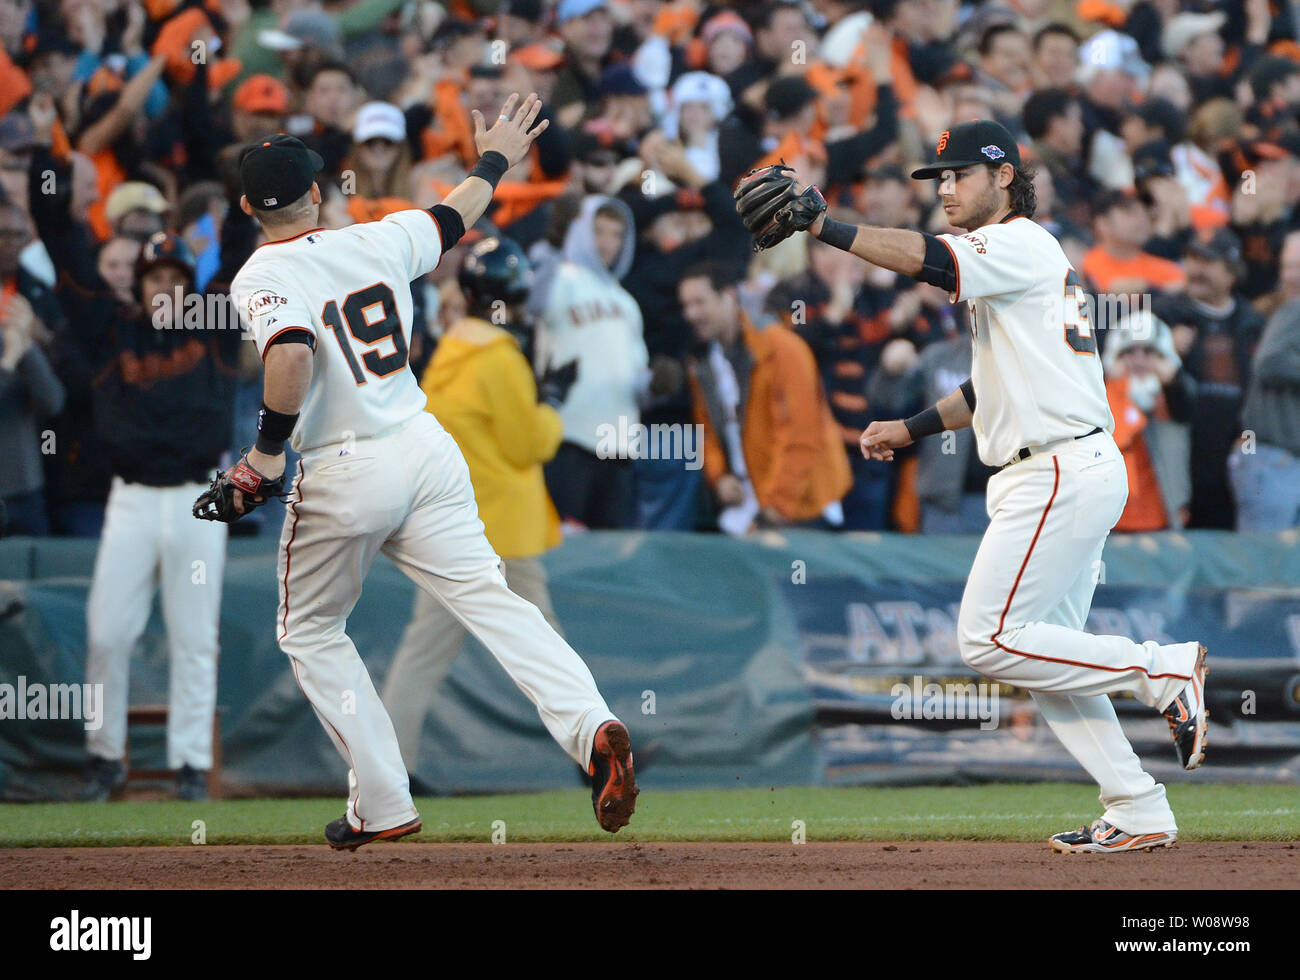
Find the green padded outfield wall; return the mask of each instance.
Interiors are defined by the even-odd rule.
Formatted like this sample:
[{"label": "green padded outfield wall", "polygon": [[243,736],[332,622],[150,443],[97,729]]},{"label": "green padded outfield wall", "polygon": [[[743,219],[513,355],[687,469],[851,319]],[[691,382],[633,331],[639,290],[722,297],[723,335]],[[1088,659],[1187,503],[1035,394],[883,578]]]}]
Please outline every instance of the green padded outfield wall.
[{"label": "green padded outfield wall", "polygon": [[[951,627],[978,539],[794,532],[737,540],[712,535],[611,533],[577,535],[546,557],[557,615],[612,707],[631,727],[647,788],[1084,777],[1046,730],[1022,692],[1003,692],[995,730],[981,731],[976,720],[906,720],[897,685],[919,692],[923,683],[978,681],[958,657]],[[1205,532],[1111,538],[1089,628],[1141,638],[1203,639],[1212,651],[1211,701],[1218,724],[1207,778],[1300,781],[1300,551],[1295,534],[1251,536]],[[225,786],[230,794],[341,794],[346,773],[275,644],[275,543],[256,538],[231,540],[224,584],[218,702],[222,711]],[[548,737],[534,710],[485,650],[470,639],[435,698],[424,729],[419,777],[440,793],[570,788],[579,784],[578,770]],[[0,685],[78,683],[85,678],[85,604],[96,543],[90,540],[0,540]],[[64,799],[74,792],[82,756],[82,722],[0,718],[0,799]],[[381,556],[347,628],[380,687],[411,609],[414,587]],[[157,607],[132,662],[131,703],[158,703],[166,700],[167,651]],[[1175,771],[1166,727],[1150,710],[1126,700],[1119,707],[1135,747],[1158,779]],[[132,731],[132,755],[140,765],[162,765],[161,732]]]}]

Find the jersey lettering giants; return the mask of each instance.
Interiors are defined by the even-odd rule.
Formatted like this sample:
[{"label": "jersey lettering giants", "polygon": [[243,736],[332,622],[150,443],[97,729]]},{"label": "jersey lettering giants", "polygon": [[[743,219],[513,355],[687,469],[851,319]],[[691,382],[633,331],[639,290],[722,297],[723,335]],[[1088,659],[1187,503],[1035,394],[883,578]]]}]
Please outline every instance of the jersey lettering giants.
[{"label": "jersey lettering giants", "polygon": [[256,250],[235,277],[230,293],[246,329],[251,333],[264,360],[268,343],[285,330],[306,329],[315,339],[313,374],[292,442],[298,452],[374,436],[424,412],[427,401],[407,363],[413,313],[409,283],[435,268],[441,256],[441,239],[436,223],[428,211],[407,209],[375,222],[362,223],[338,230],[315,230],[288,240],[269,243]]},{"label": "jersey lettering giants", "polygon": [[970,312],[973,351],[972,382],[976,397],[973,425],[980,459],[990,467],[1005,464],[1020,450],[1082,435],[1097,427],[1112,432],[1113,422],[1106,398],[1101,364],[1081,282],[1053,235],[1028,218],[1017,217],[964,234],[938,236],[951,249],[957,268],[957,290],[949,295],[952,302],[966,301]]}]

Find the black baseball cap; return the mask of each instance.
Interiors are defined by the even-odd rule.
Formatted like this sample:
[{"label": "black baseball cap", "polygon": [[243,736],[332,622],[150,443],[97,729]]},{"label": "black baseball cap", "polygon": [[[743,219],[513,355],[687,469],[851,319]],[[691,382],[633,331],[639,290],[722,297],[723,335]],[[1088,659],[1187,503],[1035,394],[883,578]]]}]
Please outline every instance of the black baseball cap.
[{"label": "black baseball cap", "polygon": [[1005,127],[993,120],[976,120],[953,126],[941,135],[936,146],[936,158],[934,163],[912,171],[911,178],[920,180],[938,178],[944,170],[956,170],[978,164],[993,164],[1010,163],[1018,169],[1021,165],[1020,152],[1015,139]]},{"label": "black baseball cap", "polygon": [[787,119],[795,115],[817,99],[817,92],[809,82],[801,76],[796,75],[778,78],[769,85],[764,96],[765,106],[768,112],[778,119]]},{"label": "black baseball cap", "polygon": [[1157,97],[1149,97],[1130,110],[1129,114],[1142,120],[1147,126],[1160,128],[1164,134],[1164,138],[1171,143],[1181,142],[1185,133],[1186,125],[1183,113],[1172,103],[1165,99]]},{"label": "black baseball cap", "polygon": [[302,197],[311,188],[317,173],[325,166],[322,157],[294,136],[279,134],[259,141],[244,150],[241,155],[239,168],[244,194],[253,208],[266,211],[276,210],[292,203]]},{"label": "black baseball cap", "polygon": [[1219,227],[1207,239],[1196,238],[1186,247],[1186,253],[1212,261],[1221,261],[1234,269],[1242,260],[1242,244],[1236,234],[1228,228]]},{"label": "black baseball cap", "polygon": [[1093,197],[1090,203],[1093,217],[1101,217],[1118,208],[1129,208],[1142,203],[1137,194],[1130,189],[1112,188],[1100,192]]},{"label": "black baseball cap", "polygon": [[1152,177],[1170,177],[1175,175],[1175,168],[1172,161],[1170,144],[1164,140],[1155,140],[1143,145],[1134,151],[1132,159],[1135,177],[1135,181],[1139,184]]}]

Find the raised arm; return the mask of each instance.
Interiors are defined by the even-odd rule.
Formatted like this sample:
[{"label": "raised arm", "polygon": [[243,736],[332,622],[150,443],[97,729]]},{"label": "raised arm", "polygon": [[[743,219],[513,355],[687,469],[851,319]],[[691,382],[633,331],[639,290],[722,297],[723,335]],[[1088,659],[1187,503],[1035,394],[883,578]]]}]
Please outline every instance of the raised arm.
[{"label": "raised arm", "polygon": [[815,185],[799,185],[793,169],[783,163],[754,170],[742,179],[733,192],[737,212],[753,236],[756,251],[769,248],[798,231],[805,231],[826,243],[855,255],[873,264],[943,288],[954,294],[958,289],[958,268],[951,247],[938,237],[911,230],[854,225],[827,217],[827,201]]},{"label": "raised arm", "polygon": [[106,115],[88,128],[79,137],[76,149],[92,157],[112,144],[142,111],[151,89],[161,76],[166,65],[166,58],[162,55],[156,55],[124,85],[116,102]]},{"label": "raised arm", "polygon": [[855,225],[829,220],[824,213],[807,229],[811,235],[854,254],[871,263],[914,278],[920,278],[925,263],[927,247],[926,236],[914,230]]},{"label": "raised arm", "polygon": [[509,96],[499,116],[491,128],[487,128],[483,117],[477,109],[472,110],[475,144],[482,156],[467,178],[444,198],[442,205],[456,211],[468,229],[481,217],[491,200],[497,183],[508,170],[523,160],[533,142],[549,125],[547,118],[534,125],[541,108],[541,102],[536,93],[530,93],[519,107],[515,108],[520,96],[516,93]]}]

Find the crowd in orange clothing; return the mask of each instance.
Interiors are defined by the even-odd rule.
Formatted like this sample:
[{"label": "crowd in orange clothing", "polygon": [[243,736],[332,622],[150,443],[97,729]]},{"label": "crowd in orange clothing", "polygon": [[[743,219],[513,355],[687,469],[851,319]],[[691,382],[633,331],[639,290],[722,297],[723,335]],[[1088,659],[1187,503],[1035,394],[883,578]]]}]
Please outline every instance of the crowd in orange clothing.
[{"label": "crowd in orange clothing", "polygon": [[[990,472],[962,442],[955,454],[900,453],[898,466],[862,460],[855,437],[872,420],[910,415],[970,366],[964,312],[938,290],[849,258],[802,235],[757,255],[730,207],[731,187],[750,168],[782,160],[820,187],[841,221],[949,231],[931,185],[905,177],[953,122],[991,116],[1015,133],[1038,190],[1038,220],[1059,239],[1093,295],[1117,437],[1130,465],[1130,504],[1118,530],[1261,527],[1238,516],[1238,453],[1260,345],[1286,349],[1287,308],[1300,294],[1280,271],[1288,236],[1300,228],[1300,49],[1291,3],[1259,0],[1224,6],[1188,0],[821,0],[712,3],[705,0],[446,0],[0,0],[0,451],[38,452],[27,430],[61,432],[63,414],[86,411],[78,353],[96,331],[59,304],[65,249],[46,248],[32,217],[52,160],[69,183],[67,213],[86,230],[84,262],[124,310],[136,303],[131,266],[143,240],[163,229],[180,235],[193,253],[195,290],[220,293],[223,277],[256,244],[258,231],[238,208],[237,154],[247,142],[277,131],[298,135],[324,158],[322,223],[331,228],[437,203],[477,161],[471,112],[494,118],[510,92],[539,92],[552,125],[500,184],[489,212],[469,237],[505,235],[529,253],[537,284],[529,302],[543,338],[554,271],[575,260],[571,232],[592,195],[622,202],[628,253],[594,272],[636,302],[653,385],[638,394],[639,424],[707,425],[706,461],[632,459],[632,503],[618,527],[716,529],[739,467],[698,377],[710,375],[709,345],[684,311],[679,284],[704,259],[723,271],[736,349],[714,363],[744,400],[731,415],[765,429],[737,443],[764,447],[749,467],[765,474],[753,511],[763,523],[874,530],[978,532],[986,520],[978,501]],[[0,478],[11,533],[96,533],[109,478],[87,453],[26,458]],[[443,331],[463,315],[455,251],[426,282],[412,284],[419,322],[411,325],[411,370],[422,371]],[[824,420],[833,466],[764,433],[783,417],[767,400],[797,391],[797,417]],[[245,357],[236,402],[236,437],[256,410],[259,365]],[[67,399],[36,398],[29,359],[44,358]],[[1107,343],[1129,315],[1146,340]],[[1300,467],[1292,446],[1274,445],[1286,466]]]}]

